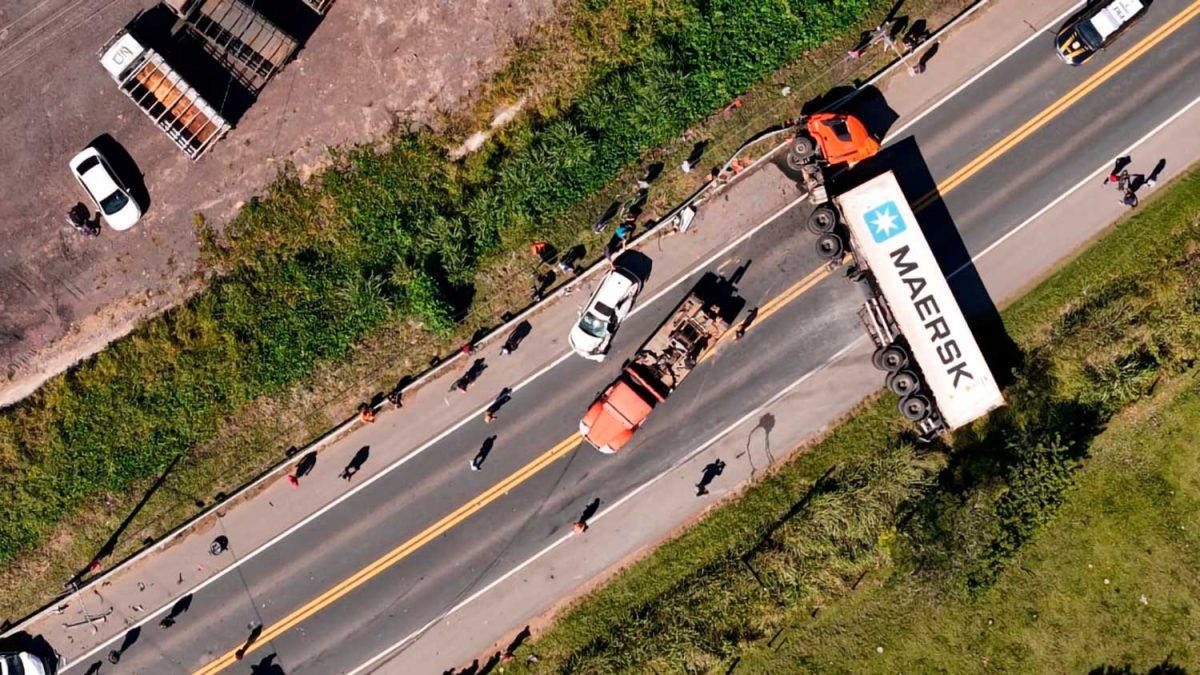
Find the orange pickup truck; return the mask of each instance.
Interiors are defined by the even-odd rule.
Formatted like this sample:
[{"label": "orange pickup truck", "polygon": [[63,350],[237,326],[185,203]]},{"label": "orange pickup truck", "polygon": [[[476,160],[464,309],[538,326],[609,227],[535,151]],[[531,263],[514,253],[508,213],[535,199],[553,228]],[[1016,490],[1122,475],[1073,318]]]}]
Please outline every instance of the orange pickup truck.
[{"label": "orange pickup truck", "polygon": [[723,319],[717,306],[704,303],[694,292],[685,298],[625,365],[620,376],[601,393],[589,408],[580,423],[580,434],[594,447],[604,453],[615,453],[625,445],[658,404],[662,402],[694,368],[706,352],[729,328],[728,322]]}]

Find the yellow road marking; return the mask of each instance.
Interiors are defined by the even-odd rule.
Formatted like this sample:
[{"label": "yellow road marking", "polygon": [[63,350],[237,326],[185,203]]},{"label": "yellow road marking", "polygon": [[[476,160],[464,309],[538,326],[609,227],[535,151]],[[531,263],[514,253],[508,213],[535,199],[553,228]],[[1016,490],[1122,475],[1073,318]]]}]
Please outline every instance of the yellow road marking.
[{"label": "yellow road marking", "polygon": [[[264,629],[254,643],[245,647],[244,655],[254,651],[333,603],[465,520],[573,450],[582,439],[577,431],[520,469],[402,544],[275,623]],[[1064,110],[1092,91],[1200,13],[1200,0],[1190,6],[1070,92],[961,168],[912,205],[917,212],[937,198],[949,192],[1056,117]],[[828,276],[833,268],[826,265],[812,272],[760,307],[755,325],[778,311]],[[207,675],[219,672],[236,662],[238,649],[234,649],[196,671],[194,675]],[[715,347],[736,331],[731,327],[698,360],[703,363],[715,352]]]},{"label": "yellow road marking", "polygon": [[[265,628],[251,645],[245,646],[244,655],[254,651],[330,605],[465,520],[573,450],[583,438],[577,432],[557,444],[553,448],[405,542],[270,626]],[[827,265],[815,270],[761,306],[754,326],[769,317],[831,274],[832,268]],[[239,646],[196,671],[194,675],[212,675],[236,663]],[[722,335],[697,361],[703,362],[713,354],[716,344],[732,333],[733,328]]]},{"label": "yellow road marking", "polygon": [[[242,654],[247,654],[257,649],[349,593],[484,508],[575,448],[581,439],[579,433],[574,433],[551,449],[405,542],[270,626],[265,628],[253,644],[247,646]],[[196,671],[196,675],[216,673],[236,662],[238,649],[234,649]]]},{"label": "yellow road marking", "polygon": [[[826,264],[814,270],[784,291],[759,307],[753,323],[747,330],[756,326],[787,305],[833,273],[834,266]],[[719,345],[736,334],[737,324],[726,330],[713,344],[708,347],[697,361],[701,363],[708,359]],[[847,257],[843,256],[843,263]]]},{"label": "yellow road marking", "polygon": [[1074,89],[1027,121],[1011,133],[966,164],[913,204],[913,212],[922,210],[939,197],[946,194],[978,172],[1026,138],[1043,127],[1072,105],[1077,102],[1184,25],[1200,12],[1200,0],[1196,0],[1187,8],[1144,38],[1133,47],[1090,77]]}]

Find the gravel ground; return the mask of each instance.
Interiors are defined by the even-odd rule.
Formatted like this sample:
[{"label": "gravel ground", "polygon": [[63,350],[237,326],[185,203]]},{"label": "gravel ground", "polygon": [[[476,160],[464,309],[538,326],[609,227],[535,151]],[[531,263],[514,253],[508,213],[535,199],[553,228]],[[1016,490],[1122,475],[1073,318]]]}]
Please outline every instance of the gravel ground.
[{"label": "gravel ground", "polygon": [[[400,120],[428,121],[453,106],[500,66],[513,40],[554,9],[555,0],[338,0],[322,20],[296,29],[312,33],[296,57],[265,89],[228,135],[197,162],[190,161],[122,95],[100,66],[96,54],[105,41],[147,5],[146,1],[112,0],[90,7],[79,0],[17,0],[0,6],[0,82],[7,94],[0,98],[0,340],[0,406],[29,395],[39,384],[129,331],[138,321],[172,306],[198,287],[193,215],[199,211],[214,222],[225,222],[242,202],[268,185],[285,162],[293,162],[304,176],[323,164],[326,146],[368,142],[380,138]],[[100,237],[86,240],[65,225],[63,213],[85,196],[70,175],[65,162],[79,149],[105,133],[131,158],[131,183],[140,171],[150,202],[145,220],[123,233],[105,229]],[[259,0],[262,11],[297,17],[309,11],[297,0]]]}]

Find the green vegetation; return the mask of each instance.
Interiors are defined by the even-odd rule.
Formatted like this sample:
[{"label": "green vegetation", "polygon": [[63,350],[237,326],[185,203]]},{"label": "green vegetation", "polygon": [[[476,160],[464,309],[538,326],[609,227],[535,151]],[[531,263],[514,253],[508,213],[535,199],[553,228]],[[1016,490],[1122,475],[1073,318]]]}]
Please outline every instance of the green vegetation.
[{"label": "green vegetation", "polygon": [[522,649],[538,653],[540,672],[721,671],[738,661],[737,672],[786,672],[797,669],[837,671],[1059,671],[1106,665],[1148,667],[1165,658],[1195,660],[1198,604],[1190,529],[1200,523],[1200,484],[1194,452],[1200,398],[1194,367],[1200,340],[1200,171],[1193,171],[1003,313],[1006,327],[1025,355],[1006,391],[1008,406],[952,438],[950,446],[914,451],[888,397],[870,401],[824,439],[578,604],[536,642]]},{"label": "green vegetation", "polygon": [[[236,484],[268,461],[279,438],[257,428],[238,440],[254,452],[229,451],[210,464],[204,444],[226,430],[231,417],[254,408],[277,410],[263,401],[290,391],[333,364],[346,362],[385,331],[422,358],[447,344],[498,282],[484,274],[504,266],[537,235],[560,247],[598,242],[577,220],[567,225],[562,217],[653,148],[671,140],[800,53],[834,37],[852,35],[864,15],[884,13],[891,3],[877,0],[719,2],[611,0],[568,7],[565,21],[548,28],[551,39],[537,40],[481,99],[496,103],[557,68],[556,78],[535,87],[530,113],[461,163],[444,159],[455,129],[470,125],[484,107],[453,121],[446,132],[419,131],[390,138],[387,149],[355,148],[335,152],[331,168],[308,183],[289,172],[220,232],[197,219],[205,257],[215,274],[209,288],[184,305],[154,320],[0,415],[0,491],[6,495],[0,518],[0,563],[8,563],[46,540],[66,518],[108,512],[110,526],[92,529],[76,543],[50,542],[69,553],[4,574],[27,589],[55,588],[70,571],[80,568],[135,501],[140,488],[180,456],[177,473],[189,476],[164,512],[179,517],[211,497],[211,486]],[[29,610],[29,596],[11,594],[11,612]],[[43,586],[28,581],[33,573],[47,580]],[[510,288],[521,275],[502,275]]]},{"label": "green vegetation", "polygon": [[1195,573],[1200,521],[1200,379],[1194,371],[1160,387],[1151,399],[1134,405],[1111,420],[1107,429],[1093,442],[1058,515],[1019,553],[1019,564],[1010,565],[990,590],[966,601],[921,577],[906,577],[886,567],[852,594],[812,617],[790,616],[785,641],[777,652],[760,644],[748,649],[735,673],[815,671],[835,673],[894,672],[1133,673],[1182,673],[1168,666],[1191,668],[1200,661],[1200,580]]}]

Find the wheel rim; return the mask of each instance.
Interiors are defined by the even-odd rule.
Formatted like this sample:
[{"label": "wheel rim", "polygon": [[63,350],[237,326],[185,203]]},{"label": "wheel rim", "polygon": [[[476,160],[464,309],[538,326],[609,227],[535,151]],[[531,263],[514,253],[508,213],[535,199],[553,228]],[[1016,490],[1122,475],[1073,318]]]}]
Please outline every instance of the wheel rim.
[{"label": "wheel rim", "polygon": [[820,234],[832,232],[837,222],[836,214],[830,209],[822,207],[813,211],[808,220],[808,227],[815,233]]},{"label": "wheel rim", "polygon": [[901,370],[889,376],[887,384],[889,390],[900,396],[906,396],[917,389],[918,380],[915,374],[910,371],[905,371]]},{"label": "wheel rim", "polygon": [[909,396],[901,401],[900,406],[901,411],[904,417],[911,421],[919,421],[925,418],[928,414],[929,404],[922,396]]},{"label": "wheel rim", "polygon": [[843,246],[841,240],[836,235],[826,234],[818,238],[816,246],[818,252],[822,257],[829,258],[834,258],[840,256],[843,250]]},{"label": "wheel rim", "polygon": [[887,370],[894,372],[906,365],[907,360],[903,352],[894,347],[890,347],[884,350],[881,360]]}]

